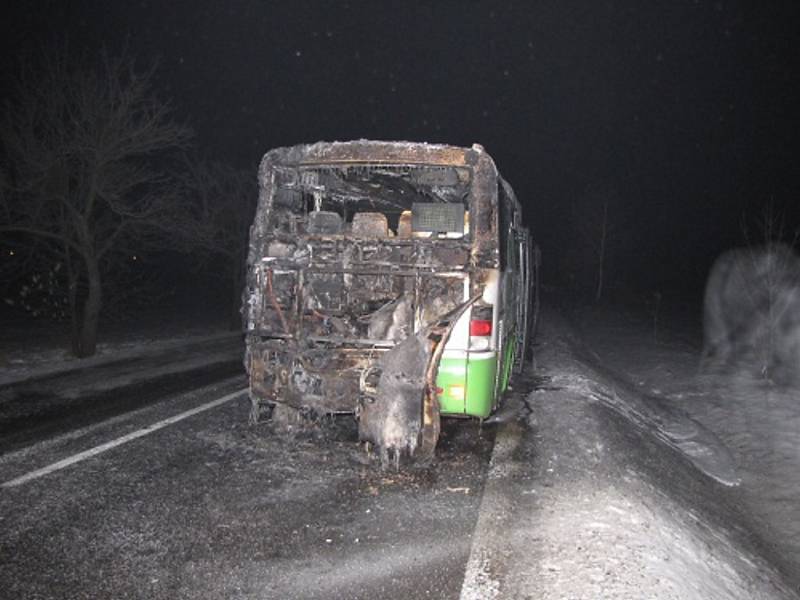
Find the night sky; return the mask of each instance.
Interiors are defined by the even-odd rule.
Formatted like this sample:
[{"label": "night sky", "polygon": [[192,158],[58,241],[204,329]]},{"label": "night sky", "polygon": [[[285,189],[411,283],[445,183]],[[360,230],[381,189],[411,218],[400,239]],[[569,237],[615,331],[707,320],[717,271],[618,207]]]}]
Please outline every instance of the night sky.
[{"label": "night sky", "polygon": [[488,150],[524,205],[528,222],[542,245],[547,278],[558,279],[560,256],[574,241],[583,213],[589,223],[598,216],[591,204],[609,202],[612,275],[618,282],[655,290],[679,285],[700,286],[713,257],[727,247],[743,243],[742,221],[754,218],[768,201],[785,211],[789,231],[800,226],[800,174],[794,163],[798,154],[798,42],[800,4],[690,1],[651,3],[630,2],[434,3],[427,7],[410,2],[264,2],[253,0],[147,2],[52,1],[21,3],[4,17],[2,69],[6,75],[18,56],[57,46],[56,39],[95,53],[103,45],[115,51],[127,42],[144,65],[158,59],[161,96],[173,100],[176,116],[196,129],[198,149],[205,155],[250,168],[271,147],[321,140],[400,139],[468,145],[478,141]]}]

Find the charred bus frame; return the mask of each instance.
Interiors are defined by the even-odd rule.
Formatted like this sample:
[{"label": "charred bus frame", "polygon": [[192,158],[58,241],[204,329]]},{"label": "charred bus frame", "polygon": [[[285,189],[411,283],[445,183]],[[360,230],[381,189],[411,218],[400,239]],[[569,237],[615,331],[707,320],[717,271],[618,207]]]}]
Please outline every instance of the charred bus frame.
[{"label": "charred bus frame", "polygon": [[356,414],[362,439],[380,446],[383,456],[416,453],[430,457],[438,437],[440,415],[486,418],[496,407],[513,371],[520,372],[536,317],[536,271],[538,256],[523,223],[519,202],[482,147],[363,141],[322,143],[272,150],[265,155],[259,170],[259,203],[251,232],[244,309],[252,422],[274,410]]}]

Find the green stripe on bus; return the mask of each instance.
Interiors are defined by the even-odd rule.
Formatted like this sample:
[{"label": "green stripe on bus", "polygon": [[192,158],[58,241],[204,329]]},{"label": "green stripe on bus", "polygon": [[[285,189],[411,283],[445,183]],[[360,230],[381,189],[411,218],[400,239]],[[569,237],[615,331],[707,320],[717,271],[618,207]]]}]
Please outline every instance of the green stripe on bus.
[{"label": "green stripe on bus", "polygon": [[443,358],[440,363],[436,384],[442,391],[439,397],[441,414],[457,414],[485,418],[490,414],[494,403],[495,379],[497,364],[496,356],[478,359],[473,356],[469,360],[462,358]]},{"label": "green stripe on bus", "polygon": [[505,359],[503,365],[503,370],[501,382],[501,393],[506,392],[511,377],[512,367],[516,349],[516,337],[512,335],[508,337],[505,353]]}]

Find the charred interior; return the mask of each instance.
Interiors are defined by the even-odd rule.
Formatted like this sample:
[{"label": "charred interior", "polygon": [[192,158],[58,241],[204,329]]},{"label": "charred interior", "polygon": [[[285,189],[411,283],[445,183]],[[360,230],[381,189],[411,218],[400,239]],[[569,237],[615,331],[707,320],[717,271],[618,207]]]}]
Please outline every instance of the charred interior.
[{"label": "charred interior", "polygon": [[359,400],[376,384],[375,365],[382,354],[468,300],[483,268],[496,266],[496,251],[481,256],[481,244],[472,238],[495,231],[495,214],[475,201],[475,176],[480,167],[494,169],[493,164],[481,164],[482,151],[415,144],[359,142],[282,149],[268,153],[262,164],[260,204],[252,231],[245,305],[248,342],[247,366],[250,374],[254,421],[268,405],[277,402],[318,413],[357,412]]}]

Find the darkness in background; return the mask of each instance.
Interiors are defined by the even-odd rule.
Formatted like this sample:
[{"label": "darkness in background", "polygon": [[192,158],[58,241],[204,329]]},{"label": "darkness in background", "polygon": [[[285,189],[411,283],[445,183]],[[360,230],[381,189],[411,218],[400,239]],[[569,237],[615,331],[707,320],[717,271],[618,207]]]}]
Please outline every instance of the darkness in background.
[{"label": "darkness in background", "polygon": [[438,3],[425,7],[412,2],[263,2],[258,0],[142,2],[41,0],[19,4],[6,13],[2,29],[4,79],[18,55],[58,48],[54,40],[65,37],[71,46],[93,52],[104,45],[114,50],[127,42],[144,64],[158,58],[162,96],[173,99],[177,116],[195,128],[202,153],[253,169],[264,152],[273,147],[320,140],[399,139],[485,146],[516,191],[543,250],[546,281],[560,282],[561,256],[574,243],[583,211],[590,226],[599,213],[591,208],[594,197],[610,199],[609,284],[644,290],[700,290],[712,259],[726,247],[743,244],[742,218],[754,218],[769,200],[785,212],[790,232],[800,225],[799,171],[793,165],[798,152],[798,3],[678,1],[653,5],[638,2]]}]

